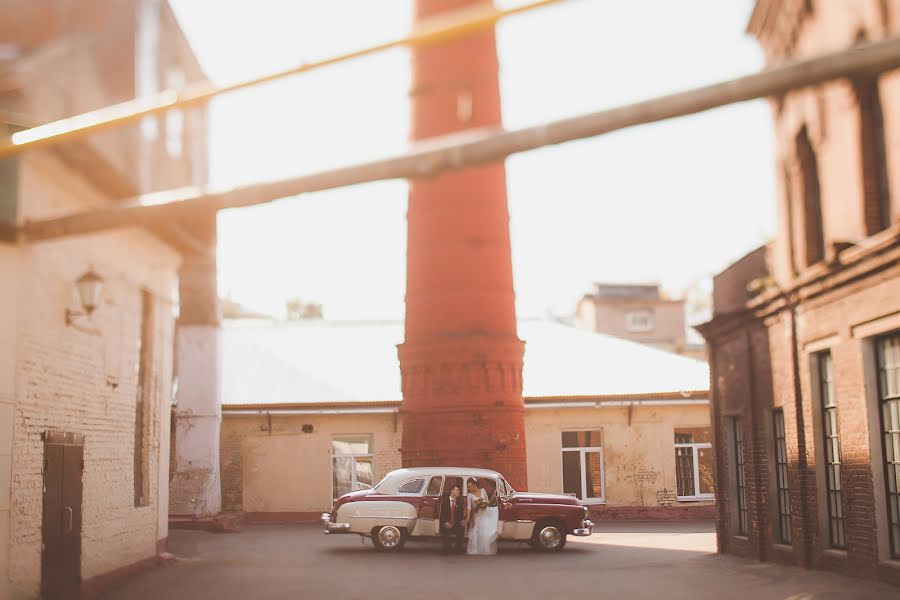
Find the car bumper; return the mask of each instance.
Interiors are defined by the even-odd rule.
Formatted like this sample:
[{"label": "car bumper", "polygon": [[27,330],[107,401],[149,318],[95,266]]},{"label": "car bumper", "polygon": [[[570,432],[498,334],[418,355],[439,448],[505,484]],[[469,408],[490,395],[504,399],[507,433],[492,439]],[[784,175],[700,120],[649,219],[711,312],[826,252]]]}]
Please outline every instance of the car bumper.
[{"label": "car bumper", "polygon": [[582,537],[591,536],[594,526],[593,522],[589,520],[584,520],[581,528],[574,529],[572,532],[572,535]]},{"label": "car bumper", "polygon": [[349,523],[342,523],[332,522],[332,516],[328,513],[323,513],[320,518],[326,534],[339,533],[349,533],[350,525]]}]

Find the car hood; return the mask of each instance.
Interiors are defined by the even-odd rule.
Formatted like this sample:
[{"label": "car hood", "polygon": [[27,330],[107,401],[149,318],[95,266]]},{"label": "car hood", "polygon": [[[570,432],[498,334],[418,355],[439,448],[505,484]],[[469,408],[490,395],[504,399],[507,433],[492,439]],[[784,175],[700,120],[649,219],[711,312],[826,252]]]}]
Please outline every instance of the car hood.
[{"label": "car hood", "polygon": [[580,501],[576,497],[567,495],[529,492],[516,492],[512,498],[513,501],[538,502],[548,504],[558,504],[579,505]]}]

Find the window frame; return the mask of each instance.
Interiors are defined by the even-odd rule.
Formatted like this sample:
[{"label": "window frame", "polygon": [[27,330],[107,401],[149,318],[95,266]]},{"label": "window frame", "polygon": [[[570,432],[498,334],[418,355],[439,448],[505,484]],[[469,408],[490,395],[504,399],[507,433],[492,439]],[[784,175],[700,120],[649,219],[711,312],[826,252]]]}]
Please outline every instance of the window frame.
[{"label": "window frame", "polygon": [[[884,374],[886,365],[882,344],[887,340],[896,339],[898,347],[896,351],[900,355],[900,331],[895,331],[875,337],[874,345],[877,387],[877,406],[880,430],[879,435],[882,448],[882,463],[886,509],[886,521],[888,533],[888,556],[893,560],[900,559],[900,530],[900,517],[895,521],[892,517],[892,500],[900,505],[900,478],[896,478],[894,484],[896,491],[892,492],[890,488],[890,466],[896,467],[900,462],[900,447],[893,448],[894,459],[889,463],[888,458],[888,432],[892,438],[899,429],[887,431],[885,420],[885,407],[890,403],[897,403],[900,412],[900,389],[895,396],[886,397],[887,393],[884,388],[885,380]],[[900,366],[899,362],[890,364],[891,368]]]},{"label": "window frame", "polygon": [[[336,458],[349,458],[353,459],[351,463],[351,483],[350,492],[359,490],[356,463],[356,458],[367,458],[371,459],[372,471],[372,478],[373,482],[376,480],[376,461],[374,447],[374,434],[335,434],[331,436],[332,445],[331,450],[332,492],[333,500],[337,499],[334,481],[334,467]],[[334,441],[340,438],[369,438],[370,453],[336,453],[334,447]],[[373,483],[371,489],[375,489],[381,482],[377,484]]]},{"label": "window frame", "polygon": [[773,424],[773,435],[775,467],[774,471],[777,513],[776,524],[779,544],[793,545],[792,526],[792,516],[790,498],[790,481],[786,442],[786,428],[784,420],[784,412],[782,408],[772,410]]},{"label": "window frame", "polygon": [[[566,433],[576,433],[586,431],[599,431],[601,446],[584,446],[568,447],[562,446],[560,457],[562,470],[561,477],[564,481],[565,474],[564,459],[564,452],[578,452],[579,456],[581,487],[581,497],[580,502],[585,505],[606,504],[606,491],[605,458],[603,448],[603,444],[605,440],[605,436],[602,429],[590,428],[588,429],[568,429],[560,431],[560,440],[562,445],[562,435]],[[586,453],[599,453],[600,459],[600,463],[601,497],[587,498],[587,478],[585,475],[586,464],[585,457]]]},{"label": "window frame", "polygon": [[[841,475],[843,471],[841,457],[840,432],[838,424],[837,407],[833,373],[833,359],[830,350],[824,350],[814,355],[816,371],[817,395],[821,439],[819,447],[823,449],[823,466],[824,498],[827,520],[825,524],[828,530],[829,547],[840,550],[846,550],[846,533],[845,520],[846,514],[843,504],[843,490]],[[834,431],[832,436],[828,434],[831,413],[834,414]],[[836,440],[837,452],[837,462],[834,462],[832,440]],[[833,467],[837,466],[838,478],[835,483]],[[840,508],[840,514],[835,516],[833,506]],[[826,359],[829,365],[826,369]]]},{"label": "window frame", "polygon": [[678,486],[678,469],[677,464],[679,448],[692,448],[691,458],[692,460],[693,474],[694,494],[685,496],[675,495],[678,502],[687,501],[687,502],[696,501],[715,500],[715,493],[701,493],[700,488],[699,465],[699,449],[712,449],[712,442],[696,442],[684,443],[674,442],[676,465],[676,495]]},{"label": "window frame", "polygon": [[[627,332],[632,333],[645,333],[652,332],[655,328],[655,313],[652,309],[644,308],[639,309],[634,309],[626,311],[625,316],[625,327]],[[647,326],[635,326],[634,319],[638,315],[647,317]]]},{"label": "window frame", "polygon": [[731,417],[733,452],[735,460],[734,469],[736,499],[736,535],[747,537],[749,533],[749,507],[747,501],[747,492],[742,421],[741,417]]}]

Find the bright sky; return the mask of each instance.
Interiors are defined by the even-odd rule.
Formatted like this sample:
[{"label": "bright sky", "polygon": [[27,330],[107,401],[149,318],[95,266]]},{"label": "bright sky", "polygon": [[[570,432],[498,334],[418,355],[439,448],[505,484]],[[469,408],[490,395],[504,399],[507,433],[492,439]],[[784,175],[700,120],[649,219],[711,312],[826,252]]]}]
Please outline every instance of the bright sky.
[{"label": "bright sky", "polygon": [[[772,132],[767,104],[757,101],[511,157],[507,162],[514,274],[519,315],[569,314],[594,281],[629,282],[659,281],[674,297],[769,239],[775,228]],[[758,71],[764,62],[756,44],[744,31],[754,0],[573,0],[558,6],[511,18],[497,27],[505,127],[518,128]],[[302,196],[259,207],[223,212],[219,218],[219,290],[246,306],[280,316],[291,296],[323,304],[326,318],[402,318],[405,281],[407,184],[393,181]],[[403,49],[216,99],[211,108],[211,179],[214,184],[236,184],[288,176],[403,151],[408,139],[409,56]],[[176,13],[209,77],[218,83],[249,77],[407,33],[411,22],[411,0],[172,0]],[[502,7],[522,0],[497,0]]]}]

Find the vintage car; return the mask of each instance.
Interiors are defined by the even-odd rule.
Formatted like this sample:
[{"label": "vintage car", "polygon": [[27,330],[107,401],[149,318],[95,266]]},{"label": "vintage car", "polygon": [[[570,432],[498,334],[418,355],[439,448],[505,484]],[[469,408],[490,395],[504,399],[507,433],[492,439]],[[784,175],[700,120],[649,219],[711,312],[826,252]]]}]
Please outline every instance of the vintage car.
[{"label": "vintage car", "polygon": [[401,549],[409,538],[432,538],[440,536],[439,510],[441,496],[455,484],[465,491],[465,482],[473,477],[499,508],[499,540],[524,542],[539,550],[550,552],[558,551],[565,547],[567,535],[590,536],[594,525],[587,517],[587,509],[573,496],[516,492],[498,472],[484,469],[440,467],[436,468],[408,468],[391,471],[375,488],[350,492],[337,499],[330,513],[323,513],[321,518],[326,534],[352,533],[371,538],[377,550],[394,551]]}]

